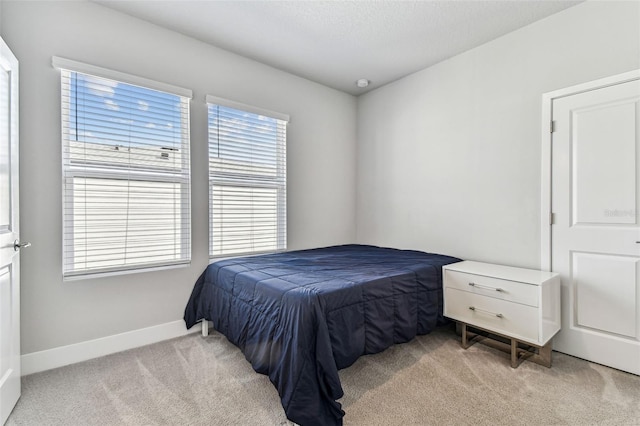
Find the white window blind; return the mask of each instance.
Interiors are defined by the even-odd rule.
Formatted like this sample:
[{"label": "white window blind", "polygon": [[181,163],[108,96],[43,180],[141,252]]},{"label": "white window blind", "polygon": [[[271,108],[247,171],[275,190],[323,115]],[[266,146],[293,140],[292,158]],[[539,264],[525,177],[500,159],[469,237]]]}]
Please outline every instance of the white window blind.
[{"label": "white window blind", "polygon": [[63,180],[63,271],[65,276],[71,276],[188,263],[191,255],[190,224],[189,97],[66,69],[61,69]]},{"label": "white window blind", "polygon": [[278,251],[286,249],[286,134],[287,116],[211,97],[207,97],[209,116],[209,193],[210,215],[210,257]]}]

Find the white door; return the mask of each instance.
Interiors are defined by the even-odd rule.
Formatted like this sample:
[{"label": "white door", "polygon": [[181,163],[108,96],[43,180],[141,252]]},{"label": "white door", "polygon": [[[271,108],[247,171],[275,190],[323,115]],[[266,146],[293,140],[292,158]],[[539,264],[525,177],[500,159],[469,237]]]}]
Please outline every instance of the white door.
[{"label": "white door", "polygon": [[552,100],[552,112],[555,130],[552,136],[552,208],[555,220],[551,229],[552,249],[552,270],[562,275],[562,330],[554,340],[554,349],[574,356],[640,375],[640,166],[640,80],[636,79]]},{"label": "white door", "polygon": [[19,245],[18,182],[18,62],[4,42],[0,38],[0,423],[4,424],[20,396],[20,280],[20,251],[13,245]]}]

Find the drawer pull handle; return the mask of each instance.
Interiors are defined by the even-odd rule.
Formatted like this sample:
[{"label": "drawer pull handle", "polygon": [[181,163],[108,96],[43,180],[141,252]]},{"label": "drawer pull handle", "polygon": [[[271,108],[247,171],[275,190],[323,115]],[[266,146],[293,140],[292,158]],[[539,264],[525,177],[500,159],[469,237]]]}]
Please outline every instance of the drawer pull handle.
[{"label": "drawer pull handle", "polygon": [[505,317],[500,313],[496,313],[489,311],[477,308],[473,306],[469,306],[469,310],[481,312],[496,316],[496,317],[501,318]]},{"label": "drawer pull handle", "polygon": [[498,292],[503,292],[505,291],[501,288],[492,287],[478,284],[477,283],[469,282],[468,285],[474,287],[490,290]]}]

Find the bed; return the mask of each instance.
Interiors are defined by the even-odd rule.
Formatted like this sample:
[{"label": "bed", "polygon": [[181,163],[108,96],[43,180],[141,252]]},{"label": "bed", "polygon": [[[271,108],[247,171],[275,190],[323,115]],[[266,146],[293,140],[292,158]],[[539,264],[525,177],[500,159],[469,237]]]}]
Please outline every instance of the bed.
[{"label": "bed", "polygon": [[256,372],[267,375],[278,391],[288,419],[303,426],[326,425],[341,425],[344,412],[337,400],[344,396],[337,370],[351,366],[361,355],[378,353],[392,345],[409,341],[418,334],[426,334],[445,322],[442,313],[442,266],[461,260],[453,257],[416,251],[360,245],[345,245],[223,260],[210,264],[196,282],[185,310],[184,320],[188,329],[202,321],[212,321],[215,329],[239,347]]}]

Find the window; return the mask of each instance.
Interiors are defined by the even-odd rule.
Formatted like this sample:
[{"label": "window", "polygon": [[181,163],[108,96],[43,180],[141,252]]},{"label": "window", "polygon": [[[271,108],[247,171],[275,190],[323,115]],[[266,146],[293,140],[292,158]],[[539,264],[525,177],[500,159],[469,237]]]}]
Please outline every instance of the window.
[{"label": "window", "polygon": [[[54,57],[54,65],[61,69],[63,180],[63,272],[66,277],[102,272],[128,270],[190,262],[190,210],[189,91],[177,88],[172,92],[156,90],[157,86],[170,87],[138,78]],[[105,78],[105,74],[126,77],[129,81]]]},{"label": "window", "polygon": [[210,257],[286,250],[286,128],[288,116],[208,96],[209,138],[209,194],[210,216]]}]

